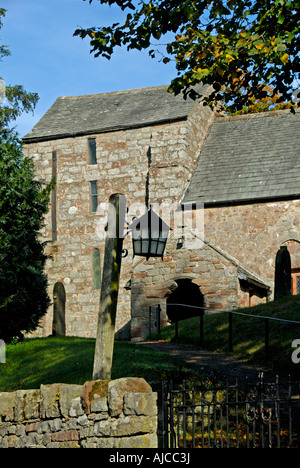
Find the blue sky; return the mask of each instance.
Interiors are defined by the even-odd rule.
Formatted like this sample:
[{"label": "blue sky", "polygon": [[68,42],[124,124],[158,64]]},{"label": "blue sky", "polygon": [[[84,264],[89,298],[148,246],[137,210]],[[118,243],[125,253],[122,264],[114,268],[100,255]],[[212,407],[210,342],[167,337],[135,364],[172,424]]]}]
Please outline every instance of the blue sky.
[{"label": "blue sky", "polygon": [[17,121],[17,130],[22,138],[51,106],[57,97],[100,93],[168,84],[176,73],[173,64],[165,64],[149,57],[147,52],[128,51],[124,48],[117,50],[110,61],[103,58],[95,58],[90,52],[89,41],[72,36],[77,27],[86,27],[108,25],[117,21],[121,13],[119,8],[103,6],[96,0],[90,5],[88,1],[78,0],[0,0],[0,7],[7,9],[0,35],[0,42],[8,46],[12,55],[4,59],[0,64],[0,75],[7,84],[21,84],[28,91],[37,92],[40,98],[34,114],[23,114]]}]

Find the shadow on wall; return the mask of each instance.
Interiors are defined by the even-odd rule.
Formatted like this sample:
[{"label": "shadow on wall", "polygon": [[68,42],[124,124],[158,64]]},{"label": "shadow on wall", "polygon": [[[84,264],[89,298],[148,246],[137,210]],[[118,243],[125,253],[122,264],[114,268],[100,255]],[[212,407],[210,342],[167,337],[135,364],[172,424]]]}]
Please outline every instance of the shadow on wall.
[{"label": "shadow on wall", "polygon": [[131,336],[131,323],[129,320],[126,324],[115,333],[115,339],[121,341],[126,341],[130,340]]}]

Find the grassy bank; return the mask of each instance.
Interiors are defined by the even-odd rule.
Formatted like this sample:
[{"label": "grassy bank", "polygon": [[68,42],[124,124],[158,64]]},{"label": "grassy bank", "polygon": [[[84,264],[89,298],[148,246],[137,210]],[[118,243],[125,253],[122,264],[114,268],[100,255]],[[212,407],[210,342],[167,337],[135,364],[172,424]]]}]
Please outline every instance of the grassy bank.
[{"label": "grassy bank", "polygon": [[[18,389],[32,389],[39,388],[41,384],[62,383],[82,384],[86,381],[92,380],[92,375],[95,340],[72,337],[51,337],[38,339],[25,340],[21,343],[8,345],[6,349],[6,363],[0,363],[0,391],[10,391]],[[265,363],[264,341],[265,337],[264,319],[258,317],[266,316],[293,321],[300,321],[300,296],[293,296],[277,302],[240,310],[250,316],[233,315],[233,355],[258,364]],[[130,376],[142,377],[149,381],[172,378],[179,379],[198,376],[193,368],[166,354],[126,342],[116,342],[113,362],[112,379]],[[292,363],[292,341],[300,339],[300,324],[269,320],[269,354],[268,367],[276,371],[286,371],[300,378],[300,364]],[[204,316],[204,348],[210,350],[228,352],[228,313],[217,313]],[[179,342],[199,345],[199,316],[179,322],[178,332]],[[175,327],[171,325],[161,330],[160,336],[153,334],[150,339],[161,339],[167,341],[174,341]]]},{"label": "grassy bank", "polygon": [[[21,343],[8,345],[6,349],[6,363],[0,364],[0,391],[11,391],[19,389],[34,389],[39,388],[41,384],[62,383],[81,384],[92,379],[95,340],[91,339],[68,337],[50,337],[46,338],[25,340]],[[149,382],[169,378],[182,378],[193,375],[193,371],[178,360],[163,353],[126,342],[116,342],[113,362],[112,379],[115,379],[128,376],[133,377],[143,377]]]},{"label": "grassy bank", "polygon": [[[237,310],[250,316],[233,315],[233,355],[260,364],[265,362],[265,322],[262,317],[266,316],[274,318],[300,322],[300,296],[292,296],[278,301],[254,307]],[[287,371],[300,376],[300,364],[294,364],[291,359],[292,353],[296,349],[291,347],[293,341],[300,338],[300,324],[269,320],[269,358],[267,364],[269,368],[279,371]],[[204,339],[203,348],[210,350],[227,352],[229,343],[229,326],[228,313],[215,313],[204,316]],[[178,322],[178,341],[198,346],[200,337],[200,321],[199,316]],[[175,324],[162,329],[160,335],[152,334],[151,339],[160,339],[168,341],[175,341]]]}]

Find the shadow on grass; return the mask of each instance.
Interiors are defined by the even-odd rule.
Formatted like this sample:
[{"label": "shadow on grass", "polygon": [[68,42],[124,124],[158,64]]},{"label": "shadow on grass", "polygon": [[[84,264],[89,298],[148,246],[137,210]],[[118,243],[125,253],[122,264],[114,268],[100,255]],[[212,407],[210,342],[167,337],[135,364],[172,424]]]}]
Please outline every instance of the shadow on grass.
[{"label": "shadow on grass", "polygon": [[[25,340],[21,343],[9,345],[6,351],[6,363],[0,364],[0,391],[14,391],[18,389],[37,389],[42,384],[62,383],[82,385],[86,381],[92,380],[95,340],[75,337],[49,337]],[[148,382],[170,378],[177,379],[182,379],[197,373],[189,366],[175,358],[155,350],[143,348],[128,342],[115,342],[112,375],[112,379],[124,377],[143,377]]]}]

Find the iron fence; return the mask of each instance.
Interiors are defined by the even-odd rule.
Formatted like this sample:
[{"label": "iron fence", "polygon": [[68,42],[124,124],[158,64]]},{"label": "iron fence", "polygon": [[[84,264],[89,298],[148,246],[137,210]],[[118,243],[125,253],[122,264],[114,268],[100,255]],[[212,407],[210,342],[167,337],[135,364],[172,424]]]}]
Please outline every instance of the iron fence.
[{"label": "iron fence", "polygon": [[274,382],[266,381],[262,372],[258,377],[257,383],[252,383],[247,380],[241,383],[236,380],[233,384],[218,382],[213,379],[207,379],[190,383],[185,381],[180,384],[175,384],[171,382],[162,382],[158,394],[159,407],[158,424],[159,448],[300,448],[300,383],[289,380],[281,382],[277,376]]}]

